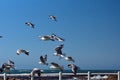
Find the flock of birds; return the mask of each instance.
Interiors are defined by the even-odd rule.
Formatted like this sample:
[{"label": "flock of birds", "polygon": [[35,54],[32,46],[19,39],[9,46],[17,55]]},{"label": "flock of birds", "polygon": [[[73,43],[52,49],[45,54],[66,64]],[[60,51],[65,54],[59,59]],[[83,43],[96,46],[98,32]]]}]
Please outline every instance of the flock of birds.
[{"label": "flock of birds", "polygon": [[[70,56],[65,56],[67,55],[62,52],[62,48],[64,47],[64,44],[60,44],[62,45],[59,45],[54,49],[55,51],[54,55],[59,57],[59,59],[64,58],[65,60],[75,62],[75,60]],[[39,36],[39,38],[43,41],[66,41],[64,39],[54,34],[50,34],[52,35]],[[0,72],[7,71],[5,70],[10,70],[11,68],[15,69],[15,63],[13,61],[9,60],[8,63],[3,63],[1,67],[0,68]],[[43,55],[45,56],[41,55],[39,60],[41,60],[37,63],[48,66],[47,59],[48,58],[47,54]],[[57,69],[62,71],[63,69],[64,71],[64,67],[55,62],[51,62],[50,65],[51,63],[50,68],[53,69]],[[75,76],[77,72],[77,70],[80,68],[74,64],[69,64],[67,65],[70,69],[71,67],[71,69],[74,74]],[[22,54],[29,55],[29,51],[24,49],[18,49],[16,52],[17,56],[18,55]],[[30,22],[26,22],[25,25],[32,28],[35,28],[35,25],[34,24]],[[57,20],[56,16],[52,15],[49,15],[49,18],[54,21],[58,21]],[[37,69],[34,70],[34,68],[32,72],[36,72],[34,71],[37,70]],[[3,36],[0,36],[1,39]]]}]

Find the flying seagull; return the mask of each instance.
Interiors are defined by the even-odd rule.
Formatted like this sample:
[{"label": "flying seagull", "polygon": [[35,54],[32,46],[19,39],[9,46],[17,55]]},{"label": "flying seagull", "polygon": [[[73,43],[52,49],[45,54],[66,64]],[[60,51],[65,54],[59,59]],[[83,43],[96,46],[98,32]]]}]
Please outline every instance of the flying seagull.
[{"label": "flying seagull", "polygon": [[74,75],[76,75],[79,67],[73,64],[68,64],[68,67],[71,68],[72,71]]},{"label": "flying seagull", "polygon": [[45,41],[52,40],[50,41],[55,41],[53,37],[51,35],[47,35],[45,36],[39,36],[41,40]]},{"label": "flying seagull", "polygon": [[58,46],[55,48],[56,53],[54,53],[55,56],[59,56],[61,58],[65,57],[65,54],[63,54],[61,49],[62,49],[64,45],[62,44]]},{"label": "flying seagull", "polygon": [[2,64],[2,68],[0,68],[4,70],[3,71],[11,72],[10,71],[11,67],[13,69],[15,69],[14,62],[10,60],[9,59],[8,63],[4,63]]},{"label": "flying seagull", "polygon": [[58,64],[54,62],[51,62],[51,64],[50,68],[53,69],[63,70],[64,69],[63,66],[61,66]]},{"label": "flying seagull", "polygon": [[52,15],[49,15],[49,18],[54,21],[57,21],[56,16]]},{"label": "flying seagull", "polygon": [[30,22],[29,22],[24,23],[28,26],[32,27],[33,28],[36,26],[34,24]]},{"label": "flying seagull", "polygon": [[47,40],[56,41],[66,41],[64,39],[54,34],[50,34],[52,35],[39,36],[39,38],[43,41],[49,41]]},{"label": "flying seagull", "polygon": [[66,41],[64,39],[54,34],[50,35],[55,39],[53,40],[62,41]]},{"label": "flying seagull", "polygon": [[47,55],[43,56],[40,56],[40,60],[39,63],[41,64],[48,65],[48,63],[46,63],[47,59]]},{"label": "flying seagull", "polygon": [[17,51],[17,55],[21,55],[19,54],[23,53],[27,55],[29,55],[29,51],[22,49],[18,49]]},{"label": "flying seagull", "polygon": [[75,61],[71,56],[67,56],[66,58],[65,56],[65,60],[75,62]]}]

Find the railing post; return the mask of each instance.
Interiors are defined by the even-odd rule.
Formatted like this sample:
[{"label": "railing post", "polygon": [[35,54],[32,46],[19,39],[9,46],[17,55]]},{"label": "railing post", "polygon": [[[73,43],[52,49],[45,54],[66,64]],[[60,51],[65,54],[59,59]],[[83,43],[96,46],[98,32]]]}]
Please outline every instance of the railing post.
[{"label": "railing post", "polygon": [[90,80],[90,71],[88,71],[88,79],[86,80]]},{"label": "railing post", "polygon": [[116,80],[120,80],[120,71],[118,71],[118,75],[117,73],[118,79]]},{"label": "railing post", "polygon": [[3,76],[4,80],[6,80],[6,73],[4,73]]},{"label": "railing post", "polygon": [[59,80],[62,80],[62,72],[60,70],[59,75]]},{"label": "railing post", "polygon": [[32,71],[31,74],[31,80],[34,80],[34,76]]}]

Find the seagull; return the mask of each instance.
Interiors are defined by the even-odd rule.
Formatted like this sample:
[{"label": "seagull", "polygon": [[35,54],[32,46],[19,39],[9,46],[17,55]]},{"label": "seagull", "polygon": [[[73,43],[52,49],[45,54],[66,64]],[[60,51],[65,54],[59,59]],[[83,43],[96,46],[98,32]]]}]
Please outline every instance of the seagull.
[{"label": "seagull", "polygon": [[65,53],[64,55],[61,50],[62,49],[64,45],[62,44],[58,46],[55,48],[56,53],[54,53],[55,56],[59,56],[61,59],[61,57],[65,57]]},{"label": "seagull", "polygon": [[45,57],[41,56],[40,55],[40,59],[39,63],[41,64],[48,65],[48,63],[46,63],[47,59],[47,55],[43,56]]},{"label": "seagull", "polygon": [[47,36],[39,36],[42,41],[49,41],[47,40],[55,41],[53,37],[49,35],[45,35]]},{"label": "seagull", "polygon": [[30,22],[29,22],[24,23],[28,26],[32,27],[33,28],[36,26],[34,24]]},{"label": "seagull", "polygon": [[46,41],[50,40],[53,41],[66,41],[64,39],[60,37],[55,35],[56,34],[51,34],[51,35],[39,36],[38,36],[41,40]]},{"label": "seagull", "polygon": [[17,51],[17,55],[21,55],[19,54],[23,53],[27,55],[29,55],[29,51],[22,49],[18,49]]},{"label": "seagull", "polygon": [[68,64],[68,67],[71,68],[72,71],[74,75],[76,75],[78,70],[78,66],[77,66],[73,64]]},{"label": "seagull", "polygon": [[52,15],[49,15],[49,18],[54,21],[57,21],[56,16]]},{"label": "seagull", "polygon": [[39,77],[41,74],[41,70],[38,68],[34,68],[31,72],[31,76],[34,76],[36,73]]},{"label": "seagull", "polygon": [[53,40],[62,41],[66,41],[64,39],[54,34],[50,35],[55,39]]},{"label": "seagull", "polygon": [[58,64],[54,62],[51,62],[51,64],[50,68],[53,69],[58,69],[62,71],[64,69],[63,66],[61,66]]},{"label": "seagull", "polygon": [[66,58],[65,56],[65,60],[75,62],[75,61],[71,56],[67,56]]},{"label": "seagull", "polygon": [[9,59],[8,63],[4,63],[2,64],[2,68],[0,68],[4,70],[3,71],[11,72],[10,71],[11,67],[13,69],[15,69],[14,62],[10,60]]}]

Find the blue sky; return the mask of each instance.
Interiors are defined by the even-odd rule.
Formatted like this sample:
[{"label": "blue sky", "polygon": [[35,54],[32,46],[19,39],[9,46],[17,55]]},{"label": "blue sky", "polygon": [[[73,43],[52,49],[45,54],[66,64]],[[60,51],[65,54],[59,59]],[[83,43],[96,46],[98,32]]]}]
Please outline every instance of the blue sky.
[{"label": "blue sky", "polygon": [[[58,57],[53,56],[54,50],[55,47],[61,44],[64,44],[64,48],[61,50],[68,55],[73,57],[75,59],[75,63],[73,63],[77,65],[82,69],[120,69],[120,63],[119,65],[120,57],[120,4],[119,6],[120,2],[119,0],[11,0],[13,1],[7,0],[1,0],[0,3],[0,35],[4,37],[0,39],[0,64],[1,64],[8,61],[9,59],[14,61],[17,69],[25,68],[30,69],[35,67],[49,69],[49,66],[42,65],[38,64],[39,58],[39,56],[46,54],[48,55],[48,63],[53,62],[53,61],[58,63],[64,66],[67,70],[67,64],[73,62],[68,62],[63,59],[59,60]],[[65,42],[40,41],[39,37],[37,36],[43,35],[47,35],[51,34],[54,33],[59,36],[64,38]],[[16,50],[20,48],[28,50],[30,53],[29,57],[23,54],[19,55],[16,55]],[[35,29],[25,26],[25,22],[29,21],[35,24]],[[48,15],[54,15],[56,16],[58,21],[57,22],[51,21],[48,17]]]}]

